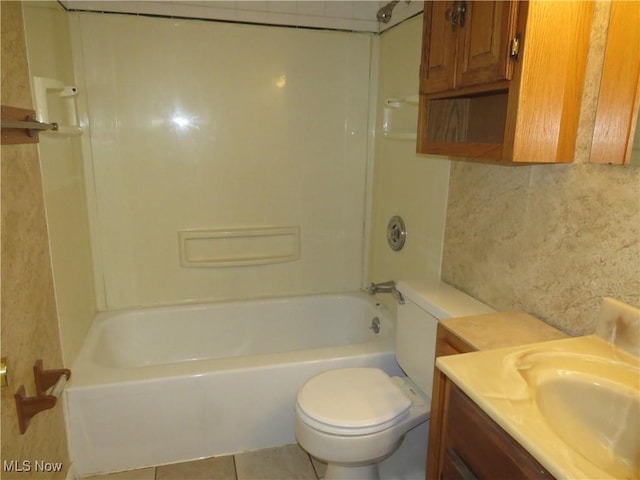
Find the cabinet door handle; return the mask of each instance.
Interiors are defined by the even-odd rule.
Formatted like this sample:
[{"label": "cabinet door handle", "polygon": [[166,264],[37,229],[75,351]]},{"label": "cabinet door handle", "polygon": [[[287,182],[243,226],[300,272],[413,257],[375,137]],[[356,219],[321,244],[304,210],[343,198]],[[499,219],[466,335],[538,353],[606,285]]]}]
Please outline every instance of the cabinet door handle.
[{"label": "cabinet door handle", "polygon": [[451,27],[453,31],[455,31],[457,27],[457,14],[458,13],[454,12],[453,8],[448,8],[445,12],[445,20],[451,22]]},{"label": "cabinet door handle", "polygon": [[445,452],[445,458],[441,480],[479,480],[477,476],[474,473],[466,464],[453,448],[447,448]]},{"label": "cabinet door handle", "polygon": [[512,38],[512,39],[510,43],[510,57],[514,60],[518,60],[521,45],[520,36],[519,34]]},{"label": "cabinet door handle", "polygon": [[458,26],[460,27],[464,27],[466,19],[466,14],[467,10],[466,5],[466,1],[454,1],[452,7],[445,11],[445,19],[451,22],[452,31],[456,30]]},{"label": "cabinet door handle", "polygon": [[460,27],[464,27],[466,19],[466,15],[467,11],[466,1],[459,1],[458,4],[457,9],[459,20],[458,19],[458,24]]}]

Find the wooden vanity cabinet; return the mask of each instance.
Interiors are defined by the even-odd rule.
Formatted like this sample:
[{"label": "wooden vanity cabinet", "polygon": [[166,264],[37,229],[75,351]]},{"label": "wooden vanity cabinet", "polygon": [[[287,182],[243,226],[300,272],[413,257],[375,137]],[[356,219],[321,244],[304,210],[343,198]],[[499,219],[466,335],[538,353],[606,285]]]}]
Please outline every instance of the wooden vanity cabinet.
[{"label": "wooden vanity cabinet", "polygon": [[[427,480],[464,479],[547,479],[552,477],[524,449],[507,434],[438,369],[434,368],[431,415],[429,430],[429,449],[427,455]],[[480,349],[506,347],[528,342],[552,340],[567,337],[564,333],[522,312],[507,312],[473,317],[444,320],[438,324],[435,353],[436,357],[476,351]],[[486,334],[491,330],[501,332],[498,339]]]},{"label": "wooden vanity cabinet", "polygon": [[[463,1],[425,1],[421,65],[417,153],[472,158],[500,163],[548,163],[573,161],[576,141],[593,8],[592,1],[547,1],[543,2],[511,1],[496,2],[467,0]],[[463,11],[465,15],[464,23],[459,22]],[[458,19],[455,26],[452,17]]]},{"label": "wooden vanity cabinet", "polygon": [[[446,404],[446,388],[447,378],[441,371],[434,367],[434,376],[432,392],[432,403],[431,416],[429,430],[429,448],[427,454],[427,480],[435,480],[440,478],[441,462],[441,452],[440,443],[443,436],[443,428],[445,423],[443,406]],[[437,330],[435,356],[437,357],[474,351],[475,349],[461,338],[439,324]]]},{"label": "wooden vanity cabinet", "polygon": [[440,457],[439,468],[434,477],[440,480],[505,479],[516,479],[549,480],[555,478],[496,423],[489,417],[451,381],[445,377],[444,388],[444,422],[438,452]]}]

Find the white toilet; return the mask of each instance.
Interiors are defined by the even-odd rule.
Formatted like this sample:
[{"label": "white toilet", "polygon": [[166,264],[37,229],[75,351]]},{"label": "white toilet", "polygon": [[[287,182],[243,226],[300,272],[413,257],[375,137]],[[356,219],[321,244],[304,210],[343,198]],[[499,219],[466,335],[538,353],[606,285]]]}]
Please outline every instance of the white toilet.
[{"label": "white toilet", "polygon": [[354,480],[379,479],[378,463],[396,450],[407,432],[430,418],[430,412],[437,323],[439,319],[493,312],[491,308],[444,283],[428,284],[400,282],[397,287],[406,303],[398,305],[396,332],[396,360],[408,377],[392,377],[378,368],[345,368],[326,371],[311,378],[299,390],[295,407],[295,432],[298,443],[311,455],[327,463],[326,480]]}]

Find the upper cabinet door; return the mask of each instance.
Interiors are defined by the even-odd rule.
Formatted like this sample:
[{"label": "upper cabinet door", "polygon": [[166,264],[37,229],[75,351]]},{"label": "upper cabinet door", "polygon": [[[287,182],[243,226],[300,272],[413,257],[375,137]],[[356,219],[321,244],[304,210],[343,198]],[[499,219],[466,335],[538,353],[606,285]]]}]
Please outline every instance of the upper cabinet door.
[{"label": "upper cabinet door", "polygon": [[507,80],[511,79],[514,64],[511,60],[511,42],[516,36],[518,4],[514,1],[468,1],[466,5],[466,22],[459,30],[459,50],[457,64],[456,87],[459,88],[490,83],[501,80]]},{"label": "upper cabinet door", "polygon": [[591,159],[593,163],[638,164],[632,161],[634,145],[634,133],[640,126],[638,120],[640,109],[640,1],[616,1],[611,3],[611,10],[600,90],[595,120]]},{"label": "upper cabinet door", "polygon": [[456,40],[457,28],[450,17],[453,13],[453,1],[425,2],[423,33],[421,80],[420,90],[424,93],[431,93],[452,90],[455,86],[455,74]]},{"label": "upper cabinet door", "polygon": [[423,51],[421,78],[421,93],[446,92],[461,88],[487,84],[502,80],[510,80],[514,63],[510,61],[510,44],[515,35],[517,24],[518,1],[492,1],[450,0],[442,1],[425,2],[423,41]]}]

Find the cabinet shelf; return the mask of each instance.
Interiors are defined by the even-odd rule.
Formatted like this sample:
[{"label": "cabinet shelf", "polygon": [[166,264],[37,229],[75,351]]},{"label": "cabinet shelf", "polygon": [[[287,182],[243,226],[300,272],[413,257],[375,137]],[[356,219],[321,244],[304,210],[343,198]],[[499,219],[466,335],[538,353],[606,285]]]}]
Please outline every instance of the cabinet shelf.
[{"label": "cabinet shelf", "polygon": [[485,159],[490,160],[502,157],[503,144],[479,143],[456,143],[452,142],[446,143],[429,143],[425,142],[425,146],[421,153],[437,155],[448,155],[456,157],[464,157]]},{"label": "cabinet shelf", "polygon": [[420,121],[422,125],[418,148],[421,153],[437,154],[486,159],[500,159],[503,155],[506,117],[507,113],[508,91],[500,90],[447,97],[426,95],[422,99]]}]

